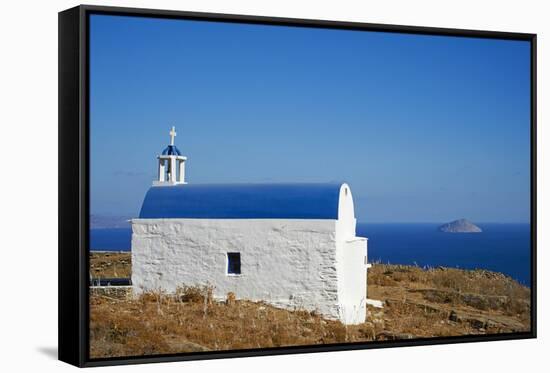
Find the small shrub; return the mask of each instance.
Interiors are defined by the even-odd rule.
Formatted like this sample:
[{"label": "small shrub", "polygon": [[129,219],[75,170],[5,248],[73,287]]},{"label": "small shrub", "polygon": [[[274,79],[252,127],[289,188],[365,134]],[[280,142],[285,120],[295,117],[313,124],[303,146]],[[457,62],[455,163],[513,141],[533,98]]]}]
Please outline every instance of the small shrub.
[{"label": "small shrub", "polygon": [[175,293],[175,297],[181,302],[198,303],[204,303],[206,299],[210,304],[212,300],[212,292],[213,288],[208,286],[182,286],[178,287]]}]

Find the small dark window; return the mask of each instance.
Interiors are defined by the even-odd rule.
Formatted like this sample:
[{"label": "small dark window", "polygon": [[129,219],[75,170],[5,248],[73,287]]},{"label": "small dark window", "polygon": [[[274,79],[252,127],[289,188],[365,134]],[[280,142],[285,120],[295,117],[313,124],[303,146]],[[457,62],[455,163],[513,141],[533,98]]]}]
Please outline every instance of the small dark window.
[{"label": "small dark window", "polygon": [[227,261],[228,259],[227,272],[229,274],[241,274],[241,264],[240,253],[236,253],[232,252],[234,253],[227,253]]}]

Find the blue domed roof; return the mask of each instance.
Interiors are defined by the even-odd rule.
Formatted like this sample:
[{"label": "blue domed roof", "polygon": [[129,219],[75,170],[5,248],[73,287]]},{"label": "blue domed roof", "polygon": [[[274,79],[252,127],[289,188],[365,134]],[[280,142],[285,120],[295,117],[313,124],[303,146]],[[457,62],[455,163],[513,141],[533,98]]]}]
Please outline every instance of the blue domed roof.
[{"label": "blue domed roof", "polygon": [[174,155],[181,156],[181,153],[178,148],[174,145],[169,145],[163,150],[162,155]]},{"label": "blue domed roof", "polygon": [[199,184],[168,186],[155,186],[150,188],[145,197],[139,218],[183,218],[242,219],[338,219],[338,208],[340,188],[343,183],[328,183],[322,184],[304,183],[294,184]]}]

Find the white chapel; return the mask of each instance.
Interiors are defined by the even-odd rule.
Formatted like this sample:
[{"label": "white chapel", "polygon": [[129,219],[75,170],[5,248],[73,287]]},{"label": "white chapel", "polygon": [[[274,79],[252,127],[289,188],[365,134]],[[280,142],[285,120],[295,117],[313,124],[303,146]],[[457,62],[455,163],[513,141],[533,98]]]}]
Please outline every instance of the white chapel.
[{"label": "white chapel", "polygon": [[132,283],[136,293],[154,290],[175,291],[178,286],[212,286],[214,298],[222,300],[232,291],[239,300],[263,301],[280,308],[315,310],[328,319],[337,319],[348,325],[365,322],[367,297],[367,239],[356,235],[356,221],[351,190],[347,183],[194,184],[185,182],[185,158],[175,145],[176,130],[172,126],[169,144],[158,157],[158,176],[144,198],[139,217],[132,220]]}]

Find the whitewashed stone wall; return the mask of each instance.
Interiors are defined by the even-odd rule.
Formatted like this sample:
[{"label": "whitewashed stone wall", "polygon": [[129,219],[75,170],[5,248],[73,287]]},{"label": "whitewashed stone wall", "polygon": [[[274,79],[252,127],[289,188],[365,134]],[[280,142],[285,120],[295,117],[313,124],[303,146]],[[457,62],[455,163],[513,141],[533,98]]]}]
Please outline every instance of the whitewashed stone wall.
[{"label": "whitewashed stone wall", "polygon": [[[239,299],[262,300],[282,308],[301,308],[318,311],[326,317],[334,319],[340,318],[338,299],[338,278],[336,262],[335,220],[225,219],[134,219],[132,223],[132,282],[136,292],[161,289],[172,293],[179,285],[214,285],[214,297],[224,300],[228,292],[234,292]],[[241,275],[227,275],[227,256],[227,252],[241,252]]]},{"label": "whitewashed stone wall", "polygon": [[366,251],[367,247],[367,238],[355,237],[337,245],[337,259],[338,287],[339,319],[346,324],[359,324],[364,322],[366,317],[367,281],[367,269],[366,265],[367,255]]},{"label": "whitewashed stone wall", "polygon": [[367,292],[367,238],[356,237],[356,219],[354,213],[354,205],[351,190],[348,185],[343,183],[340,190],[338,209],[338,219],[335,224],[336,242],[336,262],[338,277],[338,291],[339,319],[346,324],[358,324],[365,322],[367,310],[366,308]]}]

